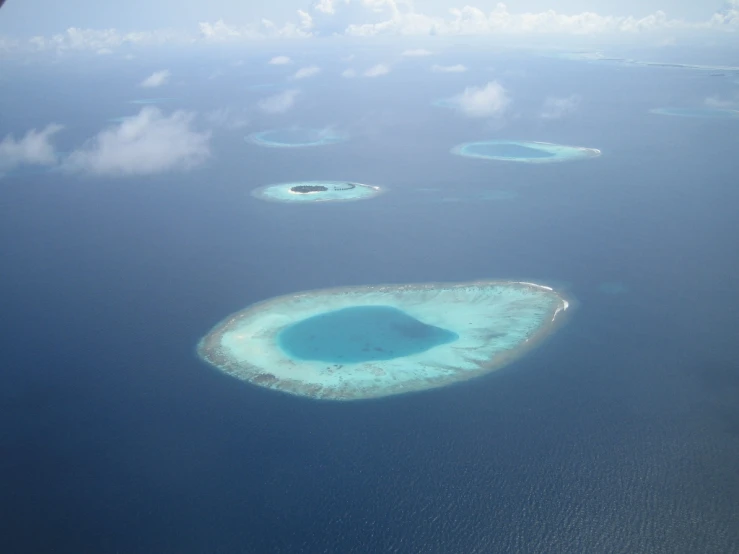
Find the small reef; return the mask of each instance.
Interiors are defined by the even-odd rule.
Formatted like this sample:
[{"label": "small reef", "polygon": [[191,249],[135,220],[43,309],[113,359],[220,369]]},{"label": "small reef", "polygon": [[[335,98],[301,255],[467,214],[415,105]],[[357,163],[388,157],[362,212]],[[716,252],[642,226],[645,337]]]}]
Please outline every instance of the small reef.
[{"label": "small reef", "polygon": [[451,153],[462,156],[492,160],[531,163],[536,164],[582,160],[596,157],[601,155],[601,151],[593,148],[567,146],[544,142],[530,141],[496,140],[464,143],[453,148]]},{"label": "small reef", "polygon": [[373,198],[384,191],[377,186],[341,181],[306,181],[304,182],[293,182],[269,185],[257,189],[252,192],[253,196],[262,200],[277,202],[298,203],[308,203],[334,201],[352,201]]},{"label": "small reef", "polygon": [[232,314],[212,329],[199,343],[197,351],[201,359],[232,377],[270,389],[304,397],[328,400],[355,400],[382,397],[440,387],[478,377],[505,366],[535,347],[565,321],[570,302],[550,287],[527,282],[505,281],[482,281],[478,282],[386,285],[341,288],[311,291],[269,299]]},{"label": "small reef", "polygon": [[246,137],[247,142],[261,146],[276,148],[294,148],[320,146],[338,143],[347,140],[347,135],[334,130],[327,129],[289,128],[287,129],[277,129],[269,130],[253,133]]}]

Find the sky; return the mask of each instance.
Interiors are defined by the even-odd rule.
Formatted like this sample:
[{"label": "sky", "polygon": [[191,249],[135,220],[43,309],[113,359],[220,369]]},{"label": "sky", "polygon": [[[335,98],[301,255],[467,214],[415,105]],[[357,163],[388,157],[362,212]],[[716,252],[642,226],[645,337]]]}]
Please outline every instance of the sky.
[{"label": "sky", "polygon": [[[127,2],[101,3],[96,0],[35,0],[31,2],[20,0],[8,0],[0,12],[0,37],[22,39],[40,36],[47,38],[71,29],[97,31],[115,29],[118,33],[149,32],[165,29],[183,33],[202,34],[203,26],[213,28],[220,23],[224,29],[253,29],[255,33],[290,38],[297,36],[345,33],[353,25],[351,34],[429,34],[434,27],[429,21],[442,22],[442,32],[449,32],[445,25],[458,19],[475,20],[473,27],[478,28],[481,16],[504,13],[510,16],[532,15],[536,18],[552,20],[553,14],[572,27],[572,21],[589,20],[589,28],[602,29],[604,22],[619,19],[645,20],[647,26],[672,21],[699,23],[708,21],[723,9],[725,16],[721,23],[731,22],[734,27],[739,27],[739,0],[700,0],[512,0],[503,3],[489,0],[312,0],[272,0],[268,2],[250,2],[231,0],[131,0]],[[403,24],[386,25],[378,30],[367,26],[393,20],[403,18]],[[462,29],[468,35],[471,24]]]}]

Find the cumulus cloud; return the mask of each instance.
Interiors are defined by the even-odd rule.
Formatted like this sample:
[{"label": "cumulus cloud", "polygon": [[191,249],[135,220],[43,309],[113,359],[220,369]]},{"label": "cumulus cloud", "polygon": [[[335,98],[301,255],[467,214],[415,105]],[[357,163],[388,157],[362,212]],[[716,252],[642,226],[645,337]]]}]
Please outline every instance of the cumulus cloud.
[{"label": "cumulus cloud", "polygon": [[356,70],[350,68],[345,70],[342,73],[342,77],[347,78],[352,78],[357,76],[357,74]]},{"label": "cumulus cloud", "polygon": [[385,64],[378,64],[373,66],[366,70],[363,74],[364,77],[377,77],[385,75],[390,72],[390,68]]},{"label": "cumulus cloud", "polygon": [[551,97],[547,97],[544,103],[541,113],[541,117],[545,119],[559,119],[568,115],[576,111],[581,101],[581,96],[574,94],[563,98]]},{"label": "cumulus cloud", "polygon": [[145,107],[135,116],[102,131],[79,149],[71,153],[63,162],[63,168],[70,171],[80,171],[98,175],[119,176],[127,176],[159,173],[171,170],[187,170],[203,163],[210,155],[210,132],[199,132],[193,128],[195,114],[182,111],[178,111],[168,116],[163,115],[161,111],[153,107]]},{"label": "cumulus cloud", "polygon": [[[552,10],[537,12],[511,12],[505,3],[499,2],[491,12],[472,5],[451,9],[446,16],[431,15],[416,10],[412,0],[316,0],[311,8],[296,11],[292,19],[281,25],[266,18],[249,25],[237,26],[221,20],[200,22],[197,34],[169,30],[139,31],[126,33],[113,29],[100,30],[73,28],[49,37],[35,37],[22,41],[0,39],[0,50],[19,49],[68,51],[75,50],[103,51],[126,45],[151,45],[167,43],[189,44],[196,41],[217,42],[232,42],[262,39],[300,39],[321,36],[343,35],[365,37],[382,35],[411,36],[519,35],[546,34],[576,35],[625,34],[640,35],[657,31],[702,31],[707,33],[716,31],[739,32],[739,5],[736,0],[731,0],[707,20],[695,21],[671,18],[661,10],[644,17],[604,15],[592,12],[562,13]],[[423,49],[407,50],[410,55],[426,55]]]},{"label": "cumulus cloud", "polygon": [[273,114],[284,113],[293,107],[300,91],[296,89],[288,90],[266,98],[259,102],[259,108],[266,113]]},{"label": "cumulus cloud", "polygon": [[199,39],[208,42],[239,42],[264,39],[285,39],[308,38],[313,36],[312,28],[313,24],[312,17],[307,12],[297,11],[298,23],[288,22],[281,26],[268,19],[263,19],[257,24],[242,26],[233,26],[220,19],[214,22],[199,22]]},{"label": "cumulus cloud", "polygon": [[431,51],[424,49],[408,49],[403,52],[401,56],[410,57],[421,57],[433,55]]},{"label": "cumulus cloud", "polygon": [[205,114],[205,119],[208,124],[214,127],[219,127],[227,129],[239,129],[248,126],[249,120],[243,110],[237,110],[233,108],[219,108],[221,109],[214,110]]},{"label": "cumulus cloud", "polygon": [[284,65],[291,64],[292,62],[291,58],[287,56],[276,56],[271,59],[268,63],[272,65]]},{"label": "cumulus cloud", "polygon": [[709,22],[709,26],[723,28],[731,28],[735,29],[739,28],[739,0],[729,0],[724,3],[724,7],[714,14]]},{"label": "cumulus cloud", "polygon": [[504,87],[497,82],[493,81],[488,83],[482,87],[468,87],[461,93],[455,96],[450,99],[450,104],[467,116],[472,117],[487,118],[502,115],[508,107],[510,103],[510,99]]},{"label": "cumulus cloud", "polygon": [[94,29],[83,29],[72,27],[61,33],[55,34],[49,37],[37,36],[30,38],[27,42],[27,46],[33,51],[55,51],[59,52],[74,51],[97,51],[112,50],[119,47],[136,45],[147,46],[158,45],[168,43],[182,43],[191,41],[192,37],[185,33],[168,30],[138,31],[127,33],[123,33],[115,29],[98,30]]},{"label": "cumulus cloud", "polygon": [[381,4],[385,9],[386,18],[379,22],[365,23],[353,23],[346,27],[345,33],[352,36],[403,35],[479,35],[509,33],[545,33],[592,34],[614,32],[639,32],[670,28],[670,29],[687,27],[686,21],[669,19],[665,12],[659,11],[642,18],[635,18],[631,16],[605,16],[590,12],[568,15],[551,10],[535,13],[510,13],[505,3],[498,3],[494,9],[488,13],[477,7],[468,5],[449,10],[450,18],[431,16],[415,11],[411,5],[391,0],[382,0]]},{"label": "cumulus cloud", "polygon": [[57,157],[51,141],[52,137],[63,128],[60,124],[50,124],[40,131],[34,129],[28,130],[22,138],[17,139],[11,134],[6,135],[0,143],[0,173],[7,171],[21,165],[52,165],[56,163]]},{"label": "cumulus cloud", "polygon": [[433,72],[446,73],[460,73],[465,72],[469,69],[467,67],[461,64],[454,65],[446,66],[438,65],[434,65],[430,68]]},{"label": "cumulus cloud", "polygon": [[310,66],[299,69],[294,75],[293,78],[297,80],[312,77],[320,73],[321,69],[317,66]]},{"label": "cumulus cloud", "polygon": [[155,72],[141,82],[140,85],[142,87],[151,88],[155,88],[163,85],[167,83],[171,76],[171,72],[168,70],[163,70]]}]

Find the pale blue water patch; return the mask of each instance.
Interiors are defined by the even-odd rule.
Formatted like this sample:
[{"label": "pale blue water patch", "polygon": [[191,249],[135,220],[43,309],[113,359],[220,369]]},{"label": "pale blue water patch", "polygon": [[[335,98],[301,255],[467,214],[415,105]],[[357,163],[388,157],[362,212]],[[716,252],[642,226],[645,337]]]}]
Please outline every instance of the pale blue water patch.
[{"label": "pale blue water patch", "polygon": [[518,197],[517,193],[513,191],[501,190],[492,190],[490,191],[484,191],[479,195],[479,199],[485,201],[501,201],[512,200]]},{"label": "pale blue water patch", "polygon": [[720,108],[682,108],[666,107],[664,108],[658,108],[650,110],[650,113],[661,115],[698,118],[729,119],[739,119],[739,110]]},{"label": "pale blue water patch", "polygon": [[443,98],[432,101],[431,105],[437,107],[449,109],[457,109],[458,105],[453,98]]},{"label": "pale blue water patch", "polygon": [[328,145],[348,140],[345,134],[330,129],[296,128],[280,129],[273,129],[254,133],[246,137],[246,141],[262,146],[284,148],[289,148],[306,147]]},{"label": "pale blue water patch", "polygon": [[138,99],[127,101],[131,104],[144,105],[153,105],[157,104],[166,103],[175,100],[175,98],[165,97],[160,98],[150,98]]},{"label": "pale blue water patch", "polygon": [[452,149],[452,154],[482,159],[531,163],[542,163],[572,161],[595,157],[601,154],[600,150],[592,148],[577,147],[534,141],[494,140],[463,143]]},{"label": "pale blue water patch", "polygon": [[54,172],[57,168],[54,166],[24,165],[10,169],[4,170],[0,167],[0,179],[7,179],[27,177],[30,176],[46,174]]},{"label": "pale blue water patch", "polygon": [[508,201],[518,197],[517,192],[506,190],[485,190],[481,191],[477,190],[472,191],[458,190],[447,191],[439,188],[419,188],[414,190],[423,196],[426,201],[432,203],[466,203]]},{"label": "pale blue water patch", "polygon": [[617,295],[626,293],[629,291],[628,287],[624,284],[620,282],[604,282],[599,284],[597,288],[599,292],[609,295]]},{"label": "pale blue water patch", "polygon": [[284,329],[278,336],[278,343],[281,349],[293,359],[322,361],[335,364],[356,363],[394,359],[424,352],[436,346],[456,341],[459,337],[457,333],[431,325],[427,325],[399,309],[389,306],[361,306],[347,308],[307,318]]},{"label": "pale blue water patch", "polygon": [[273,90],[277,90],[285,88],[285,84],[271,83],[262,83],[260,84],[255,84],[247,85],[245,88],[250,91],[258,91]]}]

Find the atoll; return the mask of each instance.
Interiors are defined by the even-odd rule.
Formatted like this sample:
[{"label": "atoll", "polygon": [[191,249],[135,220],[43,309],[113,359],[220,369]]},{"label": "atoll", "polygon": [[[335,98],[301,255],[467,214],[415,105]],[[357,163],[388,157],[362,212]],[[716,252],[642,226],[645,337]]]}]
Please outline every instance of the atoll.
[{"label": "atoll", "polygon": [[492,160],[531,163],[535,164],[581,160],[599,156],[601,151],[594,148],[567,146],[544,142],[530,141],[498,140],[489,140],[461,144],[452,149],[452,153],[461,156]]},{"label": "atoll", "polygon": [[658,108],[650,110],[650,113],[661,115],[696,118],[731,119],[739,119],[739,110],[724,108],[701,107],[697,108],[684,108],[666,107],[664,108]]},{"label": "atoll", "polygon": [[197,351],[202,359],[232,377],[274,390],[312,398],[331,400],[354,400],[380,397],[440,387],[480,376],[507,365],[537,345],[564,321],[569,302],[550,287],[526,282],[504,281],[387,285],[317,290],[269,299],[233,314],[217,325],[200,341]]},{"label": "atoll", "polygon": [[246,141],[262,146],[280,148],[292,148],[318,146],[333,144],[344,141],[348,138],[344,134],[334,130],[326,129],[287,128],[289,129],[276,129],[263,131],[252,134],[246,137]]}]

